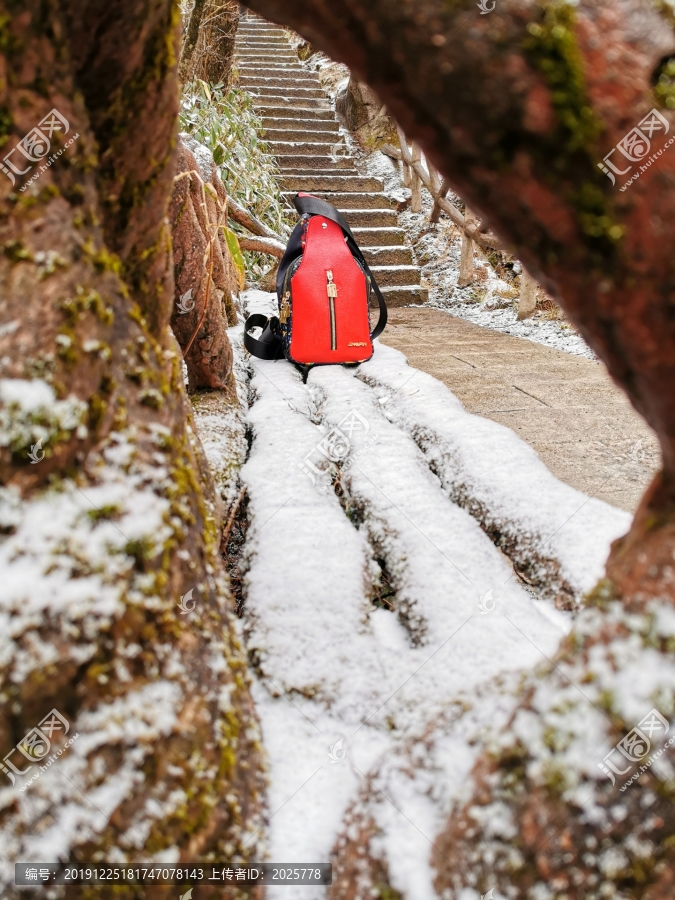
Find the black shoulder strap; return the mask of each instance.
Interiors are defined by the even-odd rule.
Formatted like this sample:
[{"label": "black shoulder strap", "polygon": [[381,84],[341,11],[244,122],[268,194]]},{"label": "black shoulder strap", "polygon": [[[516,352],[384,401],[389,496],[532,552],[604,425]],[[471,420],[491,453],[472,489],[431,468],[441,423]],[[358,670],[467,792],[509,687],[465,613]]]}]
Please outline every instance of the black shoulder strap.
[{"label": "black shoulder strap", "polygon": [[[244,328],[244,345],[247,351],[258,358],[269,360],[279,359],[284,357],[280,338],[273,332],[273,327],[279,321],[275,316],[270,319],[261,314],[253,314],[247,318]],[[249,334],[249,329],[260,326],[263,330],[260,338],[256,339]]]},{"label": "black shoulder strap", "polygon": [[344,216],[328,202],[312,196],[302,196],[298,194],[293,198],[294,205],[300,214],[320,215],[338,224],[347,235],[349,248],[363,266],[366,273],[370,278],[379,306],[379,321],[371,333],[371,339],[374,339],[380,335],[386,326],[388,316],[386,304],[379,287],[358,245]]}]

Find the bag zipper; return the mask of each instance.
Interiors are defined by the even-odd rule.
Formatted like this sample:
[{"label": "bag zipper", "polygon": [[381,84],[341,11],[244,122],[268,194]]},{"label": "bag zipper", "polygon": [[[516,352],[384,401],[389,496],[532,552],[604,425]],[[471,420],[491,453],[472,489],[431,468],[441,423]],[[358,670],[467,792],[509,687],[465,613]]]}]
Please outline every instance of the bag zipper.
[{"label": "bag zipper", "polygon": [[[281,324],[285,326],[290,318],[292,309],[291,301],[292,297],[290,286],[290,280],[297,271],[302,261],[302,255],[294,260],[288,268],[283,283],[282,301],[279,318]],[[327,270],[327,293],[329,301],[331,344],[331,350],[337,350],[336,316],[334,299],[337,295],[337,286],[334,282],[332,270]],[[354,260],[366,279],[367,299],[369,301],[371,290],[371,281],[360,261],[353,255]]]},{"label": "bag zipper", "polygon": [[326,274],[327,280],[327,293],[329,302],[330,318],[330,332],[331,350],[337,350],[336,324],[335,305],[335,299],[338,294],[337,286],[333,280],[333,274],[332,270],[327,270]]},{"label": "bag zipper", "polygon": [[302,255],[295,260],[291,264],[288,268],[284,278],[282,300],[279,317],[281,324],[285,325],[290,317],[292,308],[290,303],[291,299],[290,280],[297,270],[302,260]]}]

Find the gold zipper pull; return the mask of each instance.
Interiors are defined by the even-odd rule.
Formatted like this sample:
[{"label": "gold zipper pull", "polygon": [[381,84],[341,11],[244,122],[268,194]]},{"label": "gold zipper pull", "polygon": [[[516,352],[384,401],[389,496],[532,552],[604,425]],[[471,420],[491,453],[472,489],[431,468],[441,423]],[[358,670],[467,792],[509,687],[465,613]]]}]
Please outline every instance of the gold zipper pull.
[{"label": "gold zipper pull", "polygon": [[333,281],[333,274],[332,270],[327,270],[327,294],[329,298],[335,298],[338,296],[338,292],[337,285]]},{"label": "gold zipper pull", "polygon": [[289,301],[290,297],[290,290],[284,294],[280,310],[279,319],[282,324],[286,323],[290,315],[290,305]]}]

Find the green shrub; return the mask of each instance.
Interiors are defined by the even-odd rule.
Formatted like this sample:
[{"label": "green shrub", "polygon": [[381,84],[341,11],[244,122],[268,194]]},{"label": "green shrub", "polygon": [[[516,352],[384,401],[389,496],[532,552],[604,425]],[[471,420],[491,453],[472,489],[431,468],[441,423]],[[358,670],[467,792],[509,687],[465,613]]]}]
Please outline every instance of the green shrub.
[{"label": "green shrub", "polygon": [[[186,132],[210,149],[228,194],[284,239],[294,223],[294,214],[284,207],[278,180],[279,172],[274,159],[263,139],[262,122],[254,110],[250,95],[235,84],[225,95],[222,85],[207,85],[204,81],[198,80],[184,86],[179,118],[181,131]],[[249,277],[254,281],[274,262],[273,258],[260,254],[246,252],[245,256]],[[230,220],[231,226],[236,233],[248,233]]]}]

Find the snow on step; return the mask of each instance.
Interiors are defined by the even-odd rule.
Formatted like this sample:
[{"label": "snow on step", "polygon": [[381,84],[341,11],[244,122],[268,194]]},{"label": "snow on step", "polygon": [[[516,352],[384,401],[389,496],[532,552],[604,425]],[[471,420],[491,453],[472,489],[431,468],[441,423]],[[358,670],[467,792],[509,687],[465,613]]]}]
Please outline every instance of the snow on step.
[{"label": "snow on step", "polygon": [[541,461],[533,449],[508,428],[483,417],[469,414],[445,385],[428,374],[410,367],[403,354],[392,348],[380,345],[376,360],[361,366],[362,376],[378,386],[382,397],[392,399],[385,407],[395,422],[415,437],[451,497],[472,512],[488,531],[500,533],[510,555],[524,567],[539,587],[570,594],[570,603],[579,602],[584,594],[593,588],[603,573],[611,542],[628,531],[632,518],[629,514],[582,493],[556,479]]},{"label": "snow on step", "polygon": [[[292,863],[328,858],[349,803],[356,797],[365,773],[390,756],[403,735],[422,728],[459,693],[508,668],[531,667],[555,651],[566,625],[532,600],[509,575],[509,565],[470,515],[449,500],[411,436],[384,416],[380,395],[351,371],[338,367],[320,367],[310,372],[307,386],[288,362],[245,361],[240,339],[233,341],[238,377],[251,366],[254,401],[247,415],[253,434],[250,456],[241,473],[248,492],[250,523],[246,541],[245,642],[257,675],[254,696],[270,761],[270,857]],[[315,448],[330,430],[350,416],[359,426],[352,429],[350,455],[343,474],[352,500],[362,511],[363,524],[357,528],[344,512],[334,491],[325,487],[306,461],[322,458]],[[396,612],[374,607],[369,587],[379,569],[374,559],[383,555],[396,589]],[[243,296],[249,311],[271,312],[276,297],[253,291]],[[495,584],[504,584],[486,603],[491,611],[483,615],[477,602]],[[370,367],[375,373],[387,354],[379,344]],[[306,889],[308,898],[325,897],[323,890]],[[286,897],[282,889],[272,889],[270,898]]]},{"label": "snow on step", "polygon": [[[355,411],[367,425],[352,431],[350,465],[343,476],[350,496],[364,520],[363,527],[384,559],[396,590],[396,602],[402,620],[410,634],[412,656],[417,653],[427,660],[410,693],[404,686],[395,706],[406,709],[405,720],[414,715],[420,691],[427,699],[426,715],[432,710],[436,683],[466,685],[514,664],[532,644],[546,654],[555,649],[562,633],[534,610],[532,601],[512,576],[511,568],[473,518],[450,501],[410,435],[388,420],[375,392],[352,371],[334,367],[320,367],[312,372],[309,382],[319,394],[321,411],[327,428],[335,428]],[[491,590],[487,605],[495,604],[497,615],[484,617],[478,603]],[[396,721],[397,728],[413,723]],[[457,641],[450,639],[461,631]]]},{"label": "snow on step", "polygon": [[[359,696],[346,692],[346,682],[356,683],[355,667],[367,677],[372,703],[384,674],[369,641],[368,604],[363,588],[367,564],[367,546],[363,536],[351,526],[334,495],[327,497],[317,492],[299,465],[322,437],[310,419],[310,395],[299,374],[292,366],[268,364],[256,360],[251,384],[258,397],[247,417],[253,430],[252,453],[242,472],[242,483],[247,487],[251,525],[246,547],[251,566],[247,578],[248,648],[254,652],[259,668],[281,690],[317,697],[327,706],[342,694],[343,701],[359,707]],[[358,723],[359,708],[352,710],[350,719]]]}]

